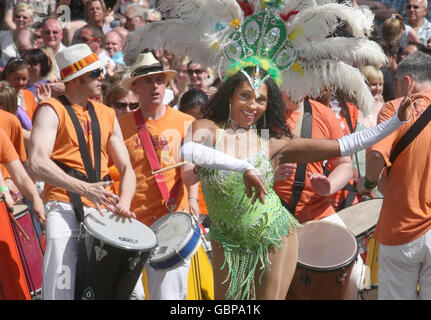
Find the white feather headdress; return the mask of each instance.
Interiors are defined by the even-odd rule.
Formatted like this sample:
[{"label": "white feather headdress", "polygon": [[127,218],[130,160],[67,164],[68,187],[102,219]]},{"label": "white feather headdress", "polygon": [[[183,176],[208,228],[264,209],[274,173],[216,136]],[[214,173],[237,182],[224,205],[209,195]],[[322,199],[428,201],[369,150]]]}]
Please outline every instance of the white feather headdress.
[{"label": "white feather headdress", "polygon": [[[361,65],[366,64],[381,66],[387,63],[387,59],[380,46],[368,39],[373,29],[373,15],[368,8],[353,6],[349,1],[342,4],[336,3],[332,0],[253,0],[254,14],[245,18],[243,11],[235,0],[164,0],[158,2],[157,9],[169,18],[163,21],[151,23],[133,32],[127,39],[124,51],[124,59],[127,65],[132,64],[136,58],[144,49],[163,48],[170,52],[183,56],[187,56],[203,65],[228,74],[237,68],[245,67],[255,62],[265,69],[278,69],[270,75],[278,79],[281,90],[285,90],[292,100],[299,101],[307,95],[313,97],[320,95],[321,89],[332,87],[345,92],[352,102],[356,103],[363,113],[368,114],[375,103],[363,76],[357,68]],[[334,36],[335,29],[344,24],[349,30],[353,37],[340,37]]]}]

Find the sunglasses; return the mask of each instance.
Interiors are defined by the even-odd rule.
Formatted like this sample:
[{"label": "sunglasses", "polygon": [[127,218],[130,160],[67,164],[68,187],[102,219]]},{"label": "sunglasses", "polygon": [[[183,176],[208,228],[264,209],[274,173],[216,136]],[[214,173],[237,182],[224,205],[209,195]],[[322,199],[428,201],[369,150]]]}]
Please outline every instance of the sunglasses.
[{"label": "sunglasses", "polygon": [[420,8],[418,5],[408,5],[407,4],[406,9],[412,9],[412,8],[416,10]]},{"label": "sunglasses", "polygon": [[96,69],[90,72],[89,71],[89,75],[92,79],[96,79],[99,78],[102,73],[103,73],[103,69],[101,68],[97,69]]},{"label": "sunglasses", "polygon": [[193,70],[187,70],[187,74],[191,76],[195,73],[198,75],[202,74],[204,71],[205,70],[200,69],[197,69]]},{"label": "sunglasses", "polygon": [[128,106],[131,111],[135,110],[139,107],[139,103],[130,103],[118,102],[114,102],[113,104],[115,108],[120,109],[126,109]]}]

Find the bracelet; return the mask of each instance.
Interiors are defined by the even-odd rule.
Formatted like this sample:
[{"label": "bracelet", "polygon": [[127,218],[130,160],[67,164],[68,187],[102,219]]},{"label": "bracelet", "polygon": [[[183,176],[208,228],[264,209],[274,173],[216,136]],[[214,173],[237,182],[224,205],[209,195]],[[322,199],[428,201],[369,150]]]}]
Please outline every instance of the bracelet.
[{"label": "bracelet", "polygon": [[0,193],[3,193],[9,191],[8,187],[6,186],[0,186]]},{"label": "bracelet", "polygon": [[189,197],[188,200],[194,199],[195,200],[198,202],[199,202],[199,198],[193,197]]},{"label": "bracelet", "polygon": [[373,182],[370,182],[365,175],[364,186],[365,188],[369,190],[374,189],[377,185],[377,181]]}]

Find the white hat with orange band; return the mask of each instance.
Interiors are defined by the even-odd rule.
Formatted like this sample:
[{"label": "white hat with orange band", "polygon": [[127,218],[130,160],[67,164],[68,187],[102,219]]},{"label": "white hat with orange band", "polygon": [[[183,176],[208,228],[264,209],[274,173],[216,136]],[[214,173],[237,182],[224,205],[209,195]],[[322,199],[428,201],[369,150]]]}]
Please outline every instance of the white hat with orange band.
[{"label": "white hat with orange band", "polygon": [[99,59],[99,58],[96,54],[92,52],[88,45],[84,44],[76,44],[68,47],[56,54],[55,58],[58,66],[60,70],[61,82],[67,82],[88,72],[101,68],[105,67],[105,62]]}]

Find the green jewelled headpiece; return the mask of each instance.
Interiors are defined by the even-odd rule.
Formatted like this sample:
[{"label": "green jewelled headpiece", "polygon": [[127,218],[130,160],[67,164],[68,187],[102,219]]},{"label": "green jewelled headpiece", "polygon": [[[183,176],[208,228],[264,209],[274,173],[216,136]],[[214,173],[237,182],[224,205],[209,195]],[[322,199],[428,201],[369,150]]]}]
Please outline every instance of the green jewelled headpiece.
[{"label": "green jewelled headpiece", "polygon": [[296,59],[296,54],[285,25],[275,9],[266,8],[265,10],[257,14],[246,19],[242,25],[234,32],[229,36],[230,42],[224,49],[224,54],[232,63],[227,72],[226,79],[245,67],[256,65],[266,70],[276,82],[280,86],[281,82],[280,70],[286,69],[292,66]]}]

